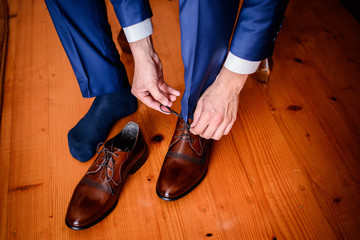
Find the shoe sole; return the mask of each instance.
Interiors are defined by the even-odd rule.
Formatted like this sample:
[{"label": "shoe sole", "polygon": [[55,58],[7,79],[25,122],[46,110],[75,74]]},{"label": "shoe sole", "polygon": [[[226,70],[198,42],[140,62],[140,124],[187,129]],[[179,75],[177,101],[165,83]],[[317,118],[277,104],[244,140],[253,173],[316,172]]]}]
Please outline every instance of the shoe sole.
[{"label": "shoe sole", "polygon": [[[87,225],[83,226],[74,226],[68,223],[65,218],[65,223],[68,228],[75,230],[83,230],[91,227],[103,220],[106,217],[113,211],[116,206],[117,205],[121,190],[121,188],[115,203],[114,204],[105,214],[100,217],[95,221]],[[149,151],[147,145],[144,153],[135,163],[129,171],[129,173],[133,175],[133,174],[141,168],[147,160],[149,153]],[[125,181],[128,175],[128,173],[125,178]]]}]

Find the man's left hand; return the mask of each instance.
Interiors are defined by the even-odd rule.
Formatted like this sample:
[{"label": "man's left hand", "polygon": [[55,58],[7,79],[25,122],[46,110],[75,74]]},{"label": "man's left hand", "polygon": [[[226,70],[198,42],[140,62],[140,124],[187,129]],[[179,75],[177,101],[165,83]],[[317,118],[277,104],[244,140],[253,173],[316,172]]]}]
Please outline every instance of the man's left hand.
[{"label": "man's left hand", "polygon": [[248,76],[247,74],[237,74],[223,67],[213,84],[209,86],[199,99],[194,113],[194,117],[191,126],[191,132],[204,138],[218,140],[223,136],[229,133],[236,119],[239,101],[239,95],[245,83]]}]

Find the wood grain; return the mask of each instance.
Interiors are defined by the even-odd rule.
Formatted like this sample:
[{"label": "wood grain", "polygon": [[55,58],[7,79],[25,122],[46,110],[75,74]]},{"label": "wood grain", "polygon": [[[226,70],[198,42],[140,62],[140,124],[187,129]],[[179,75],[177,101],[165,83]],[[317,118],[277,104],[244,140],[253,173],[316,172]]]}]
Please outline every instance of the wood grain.
[{"label": "wood grain", "polygon": [[[53,26],[45,5],[42,0],[26,1],[9,0],[10,29],[1,130],[0,207],[0,239],[272,239],[360,239],[360,209],[360,100],[360,50],[358,46],[360,39],[360,25],[338,0],[290,1],[282,31],[279,35],[273,59],[274,63],[269,82],[265,84],[249,78],[241,94],[238,118],[230,134],[213,145],[210,164],[206,178],[196,189],[184,198],[173,202],[165,202],[156,196],[155,185],[177,118],[163,115],[140,104],[136,113],[119,121],[112,129],[109,138],[117,134],[128,121],[136,121],[140,125],[150,149],[150,155],[145,165],[135,174],[128,178],[116,208],[106,219],[88,230],[74,231],[65,226],[64,217],[72,191],[91,163],[81,163],[73,159],[68,150],[66,134],[88,110],[93,100],[82,98],[73,72]],[[153,0],[154,45],[163,63],[165,80],[180,91],[184,90],[177,1]],[[108,14],[115,40],[121,29],[112,8],[108,7]],[[134,75],[132,55],[120,53],[130,78]],[[160,142],[151,141],[156,134],[163,137]],[[180,100],[173,105],[175,110],[180,111]]]},{"label": "wood grain", "polygon": [[[1,157],[0,180],[0,239],[6,239],[7,230],[8,208],[8,187],[10,176],[9,177],[10,159],[10,153],[11,149],[10,144],[11,133],[12,117],[12,111],[13,87],[15,71],[15,52],[16,32],[10,30],[8,38],[8,45],[6,63],[6,73],[3,84],[4,89],[3,102],[2,116],[1,120],[0,141],[0,155]],[[9,5],[9,15],[15,16],[17,10],[16,5]],[[13,18],[9,18],[9,28],[16,29],[16,20]]]}]

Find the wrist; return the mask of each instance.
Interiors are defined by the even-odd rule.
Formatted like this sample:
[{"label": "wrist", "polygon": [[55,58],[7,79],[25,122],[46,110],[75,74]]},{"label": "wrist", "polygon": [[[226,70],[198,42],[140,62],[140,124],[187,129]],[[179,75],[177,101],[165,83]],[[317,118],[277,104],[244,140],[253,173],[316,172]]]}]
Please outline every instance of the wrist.
[{"label": "wrist", "polygon": [[152,57],[155,53],[155,49],[154,51],[151,35],[140,40],[130,43],[129,44],[133,56],[135,61],[140,60],[141,60],[147,57]]},{"label": "wrist", "polygon": [[241,74],[233,72],[224,67],[223,67],[220,72],[217,80],[220,85],[224,86],[224,88],[231,90],[229,91],[234,91],[238,94],[239,94],[243,87],[247,79],[248,75],[249,74]]}]

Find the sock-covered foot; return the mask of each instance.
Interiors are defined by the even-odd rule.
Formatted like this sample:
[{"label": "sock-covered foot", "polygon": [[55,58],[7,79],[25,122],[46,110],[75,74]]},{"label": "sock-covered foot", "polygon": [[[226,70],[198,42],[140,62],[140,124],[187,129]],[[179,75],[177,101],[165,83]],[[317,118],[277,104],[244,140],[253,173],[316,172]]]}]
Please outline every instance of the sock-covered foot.
[{"label": "sock-covered foot", "polygon": [[105,141],[109,132],[114,124],[120,119],[134,113],[137,109],[137,100],[129,91],[125,93],[114,93],[97,97],[95,99],[87,114],[78,122],[76,126],[69,131],[68,136],[68,141],[70,152],[74,158],[82,162],[90,160],[95,154],[97,145],[101,142]]}]

